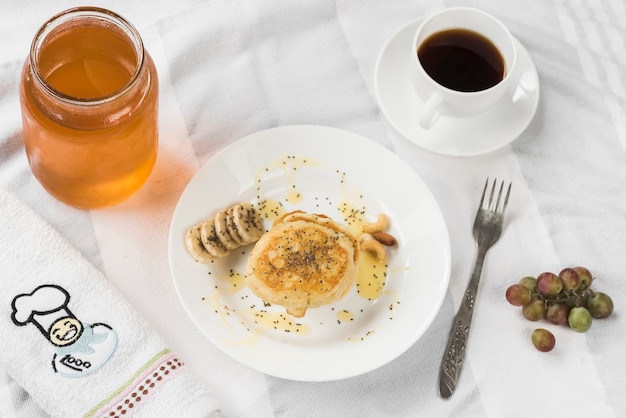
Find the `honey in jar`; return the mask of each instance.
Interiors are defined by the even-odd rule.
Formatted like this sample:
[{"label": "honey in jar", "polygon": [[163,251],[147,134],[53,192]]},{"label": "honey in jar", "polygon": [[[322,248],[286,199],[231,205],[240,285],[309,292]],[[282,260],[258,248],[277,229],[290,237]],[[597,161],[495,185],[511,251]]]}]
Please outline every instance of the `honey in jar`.
[{"label": "honey in jar", "polygon": [[34,38],[29,55],[23,67],[20,92],[25,149],[32,172],[44,188],[57,199],[78,208],[96,208],[114,205],[126,199],[140,188],[150,175],[156,160],[158,144],[158,80],[155,66],[136,29],[122,17],[103,8],[82,7],[65,11],[55,16],[43,25]]}]

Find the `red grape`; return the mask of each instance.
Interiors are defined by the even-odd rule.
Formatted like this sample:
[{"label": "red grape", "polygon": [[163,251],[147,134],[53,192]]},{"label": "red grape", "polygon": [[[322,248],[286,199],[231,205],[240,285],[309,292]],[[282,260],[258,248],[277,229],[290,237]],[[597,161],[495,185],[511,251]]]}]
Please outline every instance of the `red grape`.
[{"label": "red grape", "polygon": [[531,293],[528,288],[520,284],[515,284],[508,287],[506,291],[506,298],[509,303],[515,306],[523,306],[528,303],[531,299]]},{"label": "red grape", "polygon": [[580,267],[574,267],[574,269],[578,274],[580,279],[580,283],[579,290],[584,290],[588,288],[591,284],[593,276],[587,268],[579,266]]},{"label": "red grape", "polygon": [[579,289],[581,282],[580,276],[576,270],[572,268],[564,268],[558,275],[561,279],[563,287],[563,290],[568,291],[576,291]]},{"label": "red grape", "polygon": [[554,347],[556,342],[554,336],[551,332],[543,328],[539,328],[534,330],[531,336],[532,343],[538,350],[543,352],[547,352],[551,351]]},{"label": "red grape", "polygon": [[568,317],[570,308],[565,303],[561,302],[554,303],[549,303],[546,313],[546,319],[551,323],[555,325],[564,325],[568,324]]},{"label": "red grape", "polygon": [[550,297],[554,297],[558,296],[561,291],[563,287],[563,283],[559,277],[553,273],[549,272],[544,272],[537,277],[537,281],[536,285],[537,289],[543,296]]}]

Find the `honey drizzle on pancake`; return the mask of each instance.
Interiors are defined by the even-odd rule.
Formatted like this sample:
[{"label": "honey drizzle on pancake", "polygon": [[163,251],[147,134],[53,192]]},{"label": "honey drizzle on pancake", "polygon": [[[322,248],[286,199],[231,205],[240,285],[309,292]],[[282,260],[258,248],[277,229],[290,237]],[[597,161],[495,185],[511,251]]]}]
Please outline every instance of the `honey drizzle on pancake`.
[{"label": "honey drizzle on pancake", "polygon": [[259,335],[258,333],[250,332],[251,330],[246,327],[244,331],[249,331],[243,336],[234,328],[229,318],[235,317],[231,313],[236,314],[235,310],[220,302],[220,291],[218,290],[207,297],[203,297],[202,301],[206,304],[217,314],[224,325],[234,337],[238,337],[236,340],[224,339],[225,342],[235,345],[242,345],[253,346],[258,343]]},{"label": "honey drizzle on pancake", "polygon": [[286,212],[281,202],[271,199],[262,199],[257,203],[257,208],[262,218],[268,220],[272,222],[285,214]]},{"label": "honey drizzle on pancake", "polygon": [[344,220],[346,226],[355,237],[361,236],[362,232],[362,226],[366,223],[365,216],[365,207],[358,208],[353,205],[345,200],[343,200],[339,203],[337,208],[341,214]]},{"label": "honey drizzle on pancake", "polygon": [[375,334],[377,332],[374,330],[370,330],[365,333],[360,337],[350,337],[348,338],[348,342],[352,342],[351,343],[363,341],[367,338]]},{"label": "honey drizzle on pancake", "polygon": [[292,316],[281,313],[263,310],[250,309],[246,312],[256,325],[261,326],[261,329],[267,331],[274,330],[302,335],[306,335],[310,334],[311,330],[310,326],[297,321]]},{"label": "honey drizzle on pancake", "polygon": [[[367,251],[362,251],[359,262],[357,276],[356,280],[357,292],[362,298],[372,301],[378,299],[383,292],[388,274],[388,267],[386,263],[377,259],[373,254]],[[341,201],[338,207],[347,227],[355,236],[359,236],[362,232],[363,225],[367,223],[365,216],[365,209],[356,207],[345,201]]]},{"label": "honey drizzle on pancake", "polygon": [[309,166],[319,166],[318,162],[309,158],[290,155],[283,155],[263,169],[258,172],[255,179],[257,186],[257,197],[261,202],[261,184],[264,177],[271,171],[278,168],[283,171],[286,181],[286,202],[293,204],[297,204],[302,202],[303,198],[302,192],[298,188],[296,183],[295,174],[300,167]]},{"label": "honey drizzle on pancake", "polygon": [[371,252],[363,251],[361,254],[361,258],[359,263],[356,281],[357,293],[363,298],[372,301],[378,299],[383,292],[386,283],[387,275],[387,266],[385,262],[377,259]]},{"label": "honey drizzle on pancake", "polygon": [[[236,340],[224,340],[231,344],[254,346],[258,341],[258,337],[272,331],[277,331],[299,335],[307,335],[311,333],[311,326],[301,323],[282,313],[272,312],[262,309],[256,309],[254,305],[242,312],[234,309],[225,304],[221,303],[221,287],[216,286],[216,291],[209,296],[202,299],[220,318],[233,337],[240,337]],[[229,320],[235,317],[235,314],[243,316],[240,330],[244,330],[248,333],[243,336],[234,328]],[[233,272],[232,277],[242,277],[241,273]],[[241,291],[244,287],[237,286]]]},{"label": "honey drizzle on pancake", "polygon": [[245,279],[245,275],[233,269],[231,269],[228,276],[226,280],[228,284],[227,289],[230,294],[234,294],[246,288]]},{"label": "honey drizzle on pancake", "polygon": [[350,311],[344,309],[339,311],[336,313],[337,321],[339,324],[343,322],[349,322],[354,320],[354,314]]}]

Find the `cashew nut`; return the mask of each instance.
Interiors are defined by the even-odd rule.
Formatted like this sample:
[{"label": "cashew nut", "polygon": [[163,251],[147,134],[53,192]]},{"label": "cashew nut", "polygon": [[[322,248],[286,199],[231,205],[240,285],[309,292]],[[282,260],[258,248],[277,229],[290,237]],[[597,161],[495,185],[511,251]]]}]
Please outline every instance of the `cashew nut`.
[{"label": "cashew nut", "polygon": [[373,235],[369,233],[363,233],[365,234],[361,234],[358,239],[359,244],[362,244],[367,241],[370,240],[374,239]]},{"label": "cashew nut", "polygon": [[378,260],[383,261],[386,256],[386,252],[384,246],[369,233],[365,233],[359,237],[360,246],[361,250],[370,252],[374,254]]},{"label": "cashew nut", "polygon": [[377,220],[375,222],[363,225],[362,230],[367,233],[379,232],[383,231],[388,227],[389,223],[388,217],[383,213],[382,213],[377,216]]}]

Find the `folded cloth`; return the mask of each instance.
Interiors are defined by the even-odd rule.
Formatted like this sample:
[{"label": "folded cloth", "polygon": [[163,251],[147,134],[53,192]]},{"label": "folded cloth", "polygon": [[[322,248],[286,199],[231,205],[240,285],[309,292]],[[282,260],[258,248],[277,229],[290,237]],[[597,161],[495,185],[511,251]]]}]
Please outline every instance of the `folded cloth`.
[{"label": "folded cloth", "polygon": [[52,417],[110,417],[119,416],[148,417],[201,417],[220,416],[213,396],[184,364],[95,268],[54,229],[8,191],[0,189],[0,275],[2,282],[0,289],[0,365]]}]

